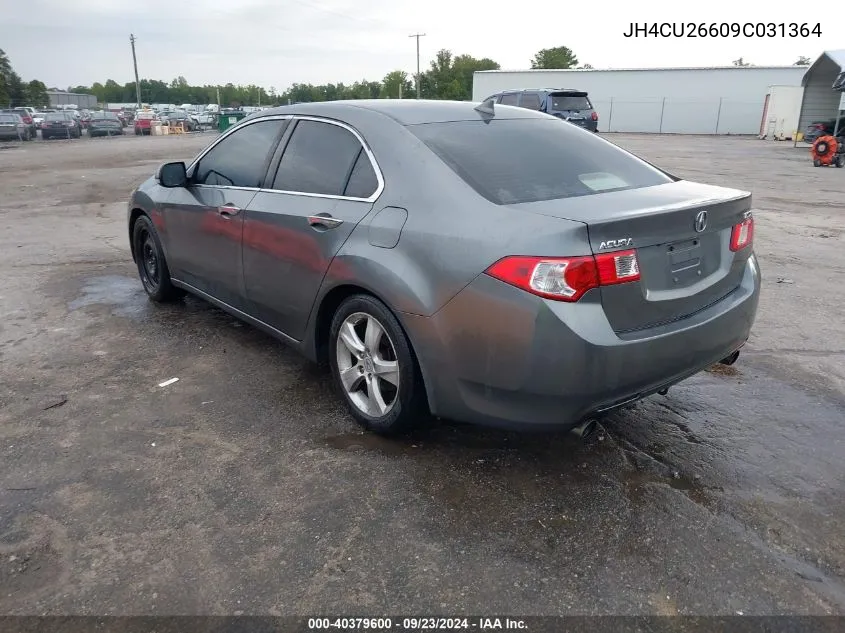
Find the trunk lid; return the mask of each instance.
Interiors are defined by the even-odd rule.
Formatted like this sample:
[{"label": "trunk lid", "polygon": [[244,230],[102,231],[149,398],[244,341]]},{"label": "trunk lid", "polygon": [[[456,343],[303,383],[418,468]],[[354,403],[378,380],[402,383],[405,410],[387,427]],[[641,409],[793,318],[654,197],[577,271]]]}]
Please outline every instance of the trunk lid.
[{"label": "trunk lid", "polygon": [[587,225],[591,250],[595,254],[636,248],[641,277],[638,282],[600,287],[603,308],[612,327],[617,333],[624,334],[673,322],[700,311],[725,297],[739,286],[751,248],[746,248],[736,253],[730,250],[731,228],[742,221],[751,210],[751,194],[742,191],[682,181],[657,186],[519,205],[533,212],[582,222]]}]

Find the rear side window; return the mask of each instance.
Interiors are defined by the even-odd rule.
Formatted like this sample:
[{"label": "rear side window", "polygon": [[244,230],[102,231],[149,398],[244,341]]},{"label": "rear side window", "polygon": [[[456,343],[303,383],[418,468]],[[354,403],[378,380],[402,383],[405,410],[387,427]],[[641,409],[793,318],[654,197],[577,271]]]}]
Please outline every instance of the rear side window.
[{"label": "rear side window", "polygon": [[524,108],[535,110],[539,111],[541,104],[540,95],[536,93],[524,93],[521,98],[520,102],[520,106]]},{"label": "rear side window", "polygon": [[[362,146],[355,135],[345,128],[330,123],[308,120],[299,120],[281,159],[273,184],[273,189],[283,191],[342,196],[358,159],[362,153],[368,164],[370,160],[362,152]],[[370,196],[371,191],[360,197]],[[351,196],[356,194],[346,193]]]},{"label": "rear side window", "polygon": [[518,101],[519,93],[512,93],[510,94],[506,94],[502,95],[500,103],[503,105],[518,106]]},{"label": "rear side window", "polygon": [[245,126],[233,132],[219,142],[201,159],[196,167],[192,180],[196,184],[259,188],[265,172],[268,155],[274,147],[286,121],[277,119],[256,122]]},{"label": "rear side window", "polygon": [[367,198],[375,192],[378,186],[378,181],[371,162],[362,147],[359,153],[358,157],[353,168],[344,192],[345,196],[361,198]]},{"label": "rear side window", "polygon": [[512,204],[590,195],[607,191],[633,189],[674,182],[669,176],[613,144],[557,119],[493,119],[488,123],[481,121],[466,121],[412,125],[407,127],[469,185],[481,195],[497,204]]},{"label": "rear side window", "polygon": [[555,111],[580,110],[592,109],[592,106],[587,96],[583,95],[579,96],[573,95],[551,95],[552,105],[552,109]]}]

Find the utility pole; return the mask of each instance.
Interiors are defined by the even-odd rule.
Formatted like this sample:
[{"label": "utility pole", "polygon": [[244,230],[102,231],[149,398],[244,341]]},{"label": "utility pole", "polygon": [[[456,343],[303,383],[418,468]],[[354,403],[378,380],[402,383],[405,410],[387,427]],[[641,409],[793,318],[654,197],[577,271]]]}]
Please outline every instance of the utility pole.
[{"label": "utility pole", "polygon": [[420,100],[420,80],[421,76],[420,71],[420,38],[427,35],[424,33],[417,33],[409,36],[410,38],[416,38],[416,50],[417,62],[416,85],[416,98]]},{"label": "utility pole", "polygon": [[140,110],[142,104],[141,99],[141,91],[139,78],[138,73],[136,53],[135,48],[135,43],[136,39],[134,34],[130,34],[130,41],[132,52],[134,70],[136,89],[136,95],[137,105]]}]

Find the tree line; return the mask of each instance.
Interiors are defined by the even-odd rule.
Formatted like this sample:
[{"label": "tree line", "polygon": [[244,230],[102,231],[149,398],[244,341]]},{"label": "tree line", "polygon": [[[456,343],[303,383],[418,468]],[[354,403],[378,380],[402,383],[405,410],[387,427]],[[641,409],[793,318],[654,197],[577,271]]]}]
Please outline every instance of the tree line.
[{"label": "tree line", "polygon": [[[296,83],[279,93],[274,86],[268,89],[255,85],[190,85],[183,75],[169,82],[147,79],[140,79],[141,100],[145,103],[219,103],[224,106],[283,105],[289,103],[352,99],[385,98],[415,98],[416,88],[413,76],[401,70],[394,70],[386,74],[380,81],[362,80],[351,83],[322,84]],[[500,69],[500,65],[491,58],[478,58],[465,54],[455,55],[449,50],[444,49],[437,52],[428,69],[420,74],[420,96],[425,99],[471,100],[472,96],[473,72]],[[49,105],[44,82],[36,80],[25,82],[13,69],[7,56],[0,49],[0,107],[26,105],[41,107]],[[136,99],[136,86],[134,82],[119,83],[109,78],[105,83],[96,82],[90,86],[70,86],[67,91],[95,95],[100,103],[134,103]],[[531,69],[549,69],[592,68],[591,64],[581,64],[573,51],[564,45],[539,50],[530,61]],[[801,57],[795,65],[809,65],[809,58]],[[741,58],[734,61],[734,65],[750,65]]]},{"label": "tree line", "polygon": [[[221,85],[192,85],[181,75],[169,82],[146,78],[140,80],[141,101],[145,103],[219,103],[225,106],[283,105],[289,103],[352,99],[385,98],[416,98],[416,86],[413,76],[400,69],[388,73],[379,81],[363,79],[350,84],[340,83],[319,84],[295,83],[279,93],[274,86],[268,89],[255,85],[236,85],[232,83]],[[437,52],[428,69],[422,72],[419,80],[420,96],[425,99],[471,100],[472,96],[472,78],[475,71],[500,69],[499,63],[489,58],[477,58],[467,54],[454,55],[450,50],[443,49]],[[36,107],[48,106],[47,87],[37,79],[26,83],[14,72],[7,56],[0,49],[0,106],[30,105]],[[134,82],[119,83],[111,78],[103,83],[96,82],[89,86],[68,86],[69,92],[95,95],[100,103],[134,103],[136,99],[136,86]],[[531,61],[531,68],[557,68],[562,69],[578,67],[577,57],[568,47],[560,46],[539,51]]]},{"label": "tree line", "polygon": [[46,85],[37,79],[26,82],[13,70],[11,63],[4,51],[0,48],[0,107],[14,107],[28,105],[35,107],[44,107],[49,105]]}]

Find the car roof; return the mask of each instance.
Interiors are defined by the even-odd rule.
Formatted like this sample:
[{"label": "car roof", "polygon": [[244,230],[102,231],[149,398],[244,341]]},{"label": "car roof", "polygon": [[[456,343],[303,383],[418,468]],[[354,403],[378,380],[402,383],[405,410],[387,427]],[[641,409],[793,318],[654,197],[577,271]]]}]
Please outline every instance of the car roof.
[{"label": "car roof", "polygon": [[[472,102],[436,100],[396,99],[372,99],[370,100],[357,100],[304,103],[268,109],[253,113],[247,118],[251,120],[268,116],[286,114],[311,115],[342,119],[361,110],[365,110],[386,116],[403,125],[471,120],[479,120],[485,115],[475,110],[479,104]],[[520,119],[547,118],[545,114],[521,108],[496,105],[494,109],[494,118]]]}]

